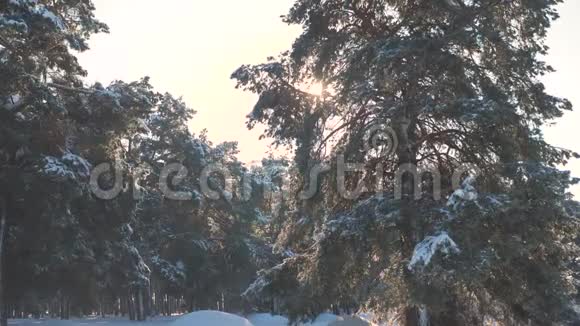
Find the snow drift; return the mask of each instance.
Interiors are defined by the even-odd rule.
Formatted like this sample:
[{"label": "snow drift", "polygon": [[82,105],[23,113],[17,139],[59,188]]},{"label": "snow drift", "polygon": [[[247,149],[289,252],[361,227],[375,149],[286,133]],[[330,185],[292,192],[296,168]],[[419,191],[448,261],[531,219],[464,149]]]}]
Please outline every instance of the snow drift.
[{"label": "snow drift", "polygon": [[289,321],[286,317],[273,315],[265,313],[256,313],[248,316],[248,320],[255,326],[285,326],[289,325]]},{"label": "snow drift", "polygon": [[189,314],[185,315],[181,317],[172,323],[171,326],[254,326],[251,322],[244,318],[234,315],[226,313],[214,311],[199,311]]},{"label": "snow drift", "polygon": [[[247,319],[234,315],[226,313],[214,311],[201,311],[182,316],[170,325],[173,326],[261,326],[288,326],[288,319],[282,316],[277,316],[263,313],[250,315]],[[299,324],[303,326],[365,326],[370,324],[357,317],[342,317],[327,313],[319,315],[313,322]]]}]

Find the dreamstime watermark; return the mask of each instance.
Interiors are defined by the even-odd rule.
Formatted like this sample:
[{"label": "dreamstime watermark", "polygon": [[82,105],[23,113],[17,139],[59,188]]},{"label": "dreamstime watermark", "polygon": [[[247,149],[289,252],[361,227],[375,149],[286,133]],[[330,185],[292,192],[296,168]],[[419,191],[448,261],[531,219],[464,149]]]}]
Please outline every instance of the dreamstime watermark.
[{"label": "dreamstime watermark", "polygon": [[[256,174],[250,171],[234,178],[228,168],[220,164],[206,164],[194,178],[183,164],[175,163],[164,165],[158,176],[158,188],[166,199],[180,201],[188,201],[201,196],[209,200],[232,199],[234,194],[239,201],[250,201],[253,197],[257,186],[262,188],[259,193],[266,198],[288,198],[291,194],[291,179],[297,173],[279,165],[268,169],[269,173],[262,171],[259,177],[262,182],[255,182]],[[367,177],[370,171],[367,163],[346,162],[345,155],[336,155],[336,162],[313,164],[308,173],[303,188],[298,195],[300,200],[311,200],[320,190],[321,176],[335,170],[336,190],[341,197],[348,200],[355,200],[368,193],[383,195],[387,179],[384,176],[384,163],[378,163],[373,169],[375,182],[373,189],[369,189]],[[413,164],[402,164],[395,170],[392,189],[395,199],[402,199],[404,195],[404,184],[405,176],[411,177],[413,184],[413,195],[415,199],[421,199],[425,193],[423,180],[428,176],[433,199],[438,200],[442,199],[442,174],[437,168],[419,167]],[[103,163],[93,168],[90,178],[90,188],[97,199],[112,200],[126,190],[122,164]],[[363,147],[364,153],[386,161],[395,157],[400,145],[395,130],[385,125],[374,125],[366,130]],[[153,170],[149,164],[141,164],[132,170],[133,196],[136,200],[143,198],[144,193],[140,184]],[[462,177],[467,174],[475,177],[481,173],[476,166],[467,164],[455,167],[451,179],[453,191],[461,188]],[[105,178],[108,182],[100,182]],[[357,184],[352,186],[353,181]]]}]

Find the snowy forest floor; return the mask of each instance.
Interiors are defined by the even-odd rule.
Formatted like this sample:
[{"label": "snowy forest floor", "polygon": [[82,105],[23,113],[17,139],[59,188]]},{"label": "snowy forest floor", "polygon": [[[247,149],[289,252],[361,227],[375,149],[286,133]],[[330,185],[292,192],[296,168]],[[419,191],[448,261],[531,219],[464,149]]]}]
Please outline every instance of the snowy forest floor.
[{"label": "snowy forest floor", "polygon": [[139,323],[125,319],[105,318],[107,319],[97,318],[76,319],[66,320],[40,319],[10,320],[9,321],[8,326],[139,326],[143,325],[156,326],[162,326],[169,325],[179,317],[158,317],[160,318],[155,318],[145,321]]},{"label": "snowy forest floor", "polygon": [[[194,313],[181,316],[165,317],[159,317],[140,322],[131,321],[121,318],[91,318],[66,320],[50,319],[25,319],[9,320],[9,326],[167,326],[257,326],[287,326],[289,321],[285,317],[262,313],[252,314],[246,318],[230,314],[214,311],[199,311]],[[372,317],[365,313],[353,318],[349,317],[341,317],[327,313],[323,313],[317,317],[314,321],[300,324],[304,326],[356,326],[371,325],[363,320]],[[178,322],[172,323],[177,320]]]}]

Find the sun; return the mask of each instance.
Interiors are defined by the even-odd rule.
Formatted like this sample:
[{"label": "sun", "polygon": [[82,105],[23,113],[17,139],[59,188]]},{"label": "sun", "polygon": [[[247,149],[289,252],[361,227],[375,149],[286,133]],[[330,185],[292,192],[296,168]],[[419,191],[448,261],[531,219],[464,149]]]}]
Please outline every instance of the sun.
[{"label": "sun", "polygon": [[323,93],[325,92],[324,87],[322,82],[316,81],[314,81],[310,83],[305,83],[299,88],[303,91],[311,95],[319,97],[322,97]]},{"label": "sun", "polygon": [[308,93],[319,97],[323,95],[324,89],[323,84],[320,82],[313,82],[308,88]]}]

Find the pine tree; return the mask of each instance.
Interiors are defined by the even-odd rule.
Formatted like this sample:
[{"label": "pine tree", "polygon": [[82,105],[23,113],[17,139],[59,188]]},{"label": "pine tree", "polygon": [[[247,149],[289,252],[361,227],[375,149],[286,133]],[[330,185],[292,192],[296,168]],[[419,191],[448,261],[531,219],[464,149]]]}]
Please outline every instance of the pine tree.
[{"label": "pine tree", "polygon": [[[70,49],[87,50],[86,41],[90,34],[107,31],[106,27],[92,16],[93,7],[91,1],[78,1],[71,5],[63,1],[0,1],[0,117],[0,153],[0,181],[2,192],[3,215],[0,240],[9,241],[8,231],[21,205],[19,195],[34,185],[38,171],[47,172],[40,175],[74,184],[87,173],[86,160],[73,154],[69,146],[70,136],[73,132],[74,119],[67,111],[67,95],[76,92],[81,83],[79,79],[84,73]],[[0,291],[1,324],[6,325],[5,291]],[[1,245],[0,260],[5,263],[6,242]],[[69,208],[65,203],[59,212],[69,213]],[[0,273],[6,272],[6,265],[0,263]],[[7,284],[4,278],[0,277],[3,282],[0,287]]]},{"label": "pine tree", "polygon": [[[571,109],[569,101],[548,95],[539,78],[553,69],[540,59],[548,50],[543,41],[553,20],[558,17],[554,7],[561,1],[409,1],[387,0],[365,1],[331,1],[299,0],[284,19],[289,23],[302,25],[304,30],[290,51],[264,65],[242,67],[233,74],[240,87],[261,95],[248,121],[267,124],[267,133],[278,143],[304,140],[305,125],[293,121],[308,114],[319,117],[316,134],[330,136],[317,138],[318,147],[332,149],[326,157],[305,157],[332,163],[341,155],[349,162],[365,162],[368,171],[363,180],[367,183],[378,175],[386,177],[385,195],[377,200],[368,195],[347,202],[325,187],[329,212],[316,218],[325,223],[311,235],[309,248],[260,276],[253,289],[287,296],[286,289],[299,285],[299,294],[286,298],[286,309],[295,316],[313,315],[336,304],[333,300],[353,301],[355,306],[368,305],[385,313],[397,310],[405,325],[416,325],[427,312],[433,325],[482,324],[486,318],[525,323],[547,324],[572,320],[570,308],[572,294],[567,257],[578,251],[573,239],[578,226],[576,219],[562,209],[570,199],[566,189],[575,181],[556,168],[577,154],[548,145],[542,137],[541,127]],[[390,126],[397,145],[392,156],[361,151],[367,130],[386,124]],[[327,90],[322,96],[324,105],[303,101],[295,86],[318,80]],[[441,173],[442,195],[450,195],[449,202],[428,196],[425,189],[438,182],[433,174],[431,180],[414,180],[413,173],[425,170]],[[453,188],[453,175],[468,167],[479,172],[477,179],[468,178],[461,189]],[[397,171],[407,170],[397,184]]]}]

